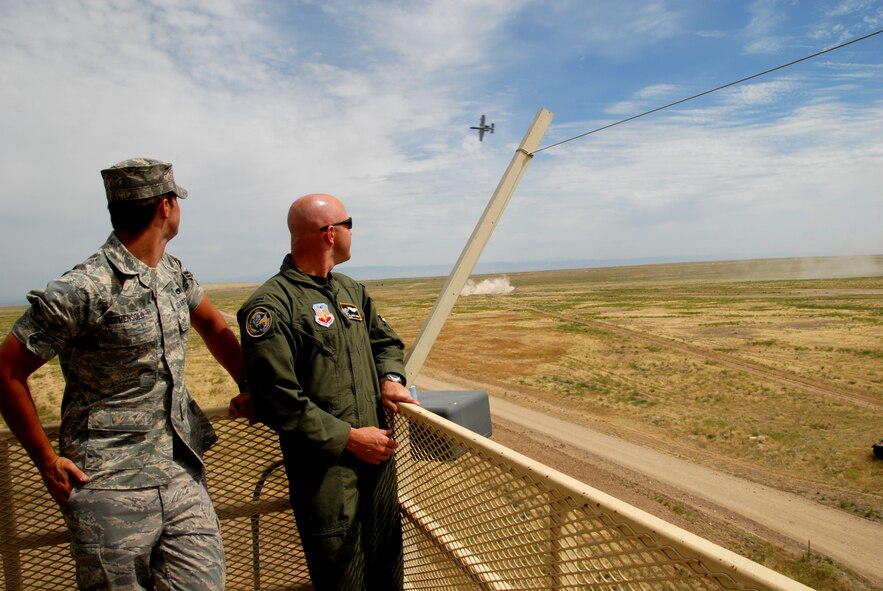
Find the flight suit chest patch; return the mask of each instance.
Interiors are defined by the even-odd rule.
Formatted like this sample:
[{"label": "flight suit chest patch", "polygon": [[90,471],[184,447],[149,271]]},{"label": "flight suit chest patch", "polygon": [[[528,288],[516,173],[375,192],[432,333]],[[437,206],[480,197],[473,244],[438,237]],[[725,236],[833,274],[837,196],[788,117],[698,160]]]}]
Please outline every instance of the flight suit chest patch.
[{"label": "flight suit chest patch", "polygon": [[327,303],[318,303],[311,305],[314,312],[314,321],[321,326],[328,328],[334,323],[335,319]]},{"label": "flight suit chest patch", "polygon": [[364,320],[357,306],[354,304],[344,302],[340,302],[340,307],[341,311],[345,318],[351,321],[356,321],[360,322]]}]

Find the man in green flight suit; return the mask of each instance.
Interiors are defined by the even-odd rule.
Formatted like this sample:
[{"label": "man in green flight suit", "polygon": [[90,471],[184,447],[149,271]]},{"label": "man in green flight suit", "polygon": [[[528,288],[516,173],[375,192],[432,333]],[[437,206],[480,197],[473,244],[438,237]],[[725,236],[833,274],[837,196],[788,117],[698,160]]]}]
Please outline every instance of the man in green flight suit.
[{"label": "man in green flight suit", "polygon": [[363,285],[331,269],[349,259],[353,224],[342,203],[332,195],[310,194],[295,201],[288,211],[288,225],[291,236],[291,253],[285,257],[280,272],[252,294],[238,313],[247,376],[256,418],[277,431],[289,481],[291,500],[312,580],[317,590],[399,590],[403,585],[402,536],[392,457],[397,446],[383,409],[396,413],[400,402],[417,403],[404,385],[403,343],[378,312]]}]

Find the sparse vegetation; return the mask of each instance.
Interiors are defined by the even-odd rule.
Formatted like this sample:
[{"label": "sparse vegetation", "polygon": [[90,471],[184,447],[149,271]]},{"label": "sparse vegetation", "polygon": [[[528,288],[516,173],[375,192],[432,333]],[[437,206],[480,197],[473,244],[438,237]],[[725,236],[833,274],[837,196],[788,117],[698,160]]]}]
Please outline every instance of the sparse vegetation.
[{"label": "sparse vegetation", "polygon": [[[663,446],[693,443],[718,456],[710,463],[731,462],[748,477],[788,483],[807,493],[833,486],[832,497],[851,501],[847,506],[859,516],[883,512],[880,496],[867,494],[883,486],[883,474],[870,452],[870,444],[878,437],[883,366],[876,363],[880,332],[867,320],[878,316],[883,298],[883,278],[750,281],[732,280],[737,265],[718,264],[712,281],[697,283],[705,265],[662,265],[657,269],[641,268],[633,279],[624,268],[508,275],[516,290],[506,296],[472,296],[469,308],[457,306],[427,362],[426,370],[457,371],[485,383],[498,383],[553,405],[559,400],[562,413],[597,417],[599,412],[618,434],[636,433]],[[389,318],[406,338],[413,338],[428,309],[408,305],[410,290],[384,287],[373,291]],[[734,418],[724,428],[714,426],[721,416]],[[767,434],[762,444],[750,439],[754,432]]]},{"label": "sparse vegetation", "polygon": [[[516,291],[506,295],[469,297],[458,302],[424,368],[424,372],[454,372],[477,383],[497,385],[493,394],[540,405],[573,421],[591,420],[593,426],[642,443],[692,456],[694,461],[801,494],[868,519],[883,521],[883,463],[872,456],[870,445],[882,436],[883,371],[880,329],[883,306],[883,277],[799,280],[786,274],[774,263],[758,262],[749,281],[745,261],[507,274]],[[442,278],[366,282],[382,313],[408,343],[415,338],[443,282]],[[746,555],[818,589],[850,588],[834,565],[814,555],[791,557],[771,546],[745,549]],[[193,332],[187,366],[187,384],[203,407],[225,406],[237,390]],[[57,420],[63,386],[57,360],[44,366],[30,382],[41,414],[47,422]],[[254,286],[206,286],[210,296],[235,328],[233,315]],[[0,308],[0,329],[5,333],[23,309]]]}]

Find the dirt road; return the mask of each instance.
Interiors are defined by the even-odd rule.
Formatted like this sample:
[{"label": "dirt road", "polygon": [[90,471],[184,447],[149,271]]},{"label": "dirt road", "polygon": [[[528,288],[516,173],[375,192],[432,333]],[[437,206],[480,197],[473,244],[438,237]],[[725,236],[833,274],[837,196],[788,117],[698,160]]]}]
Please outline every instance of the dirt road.
[{"label": "dirt road", "polygon": [[[502,420],[529,432],[531,440],[544,440],[543,445],[566,444],[621,467],[632,473],[642,475],[640,486],[653,486],[655,482],[669,490],[681,491],[686,498],[696,498],[758,524],[804,547],[809,543],[814,550],[827,555],[841,564],[866,578],[883,590],[883,525],[817,504],[805,498],[709,469],[599,432],[592,429],[543,414],[491,396],[491,411],[494,421]],[[422,376],[417,380],[418,388],[432,390],[456,390],[464,387]]]}]

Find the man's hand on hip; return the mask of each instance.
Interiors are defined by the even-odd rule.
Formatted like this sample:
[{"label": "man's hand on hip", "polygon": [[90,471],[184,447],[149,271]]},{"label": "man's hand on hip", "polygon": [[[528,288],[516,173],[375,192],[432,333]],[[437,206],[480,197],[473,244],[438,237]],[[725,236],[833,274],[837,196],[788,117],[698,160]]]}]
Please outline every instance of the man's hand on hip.
[{"label": "man's hand on hip", "polygon": [[68,458],[62,456],[58,456],[44,468],[40,470],[41,476],[50,494],[59,506],[64,506],[68,499],[72,490],[76,484],[84,484],[89,481],[89,477],[81,470]]}]

